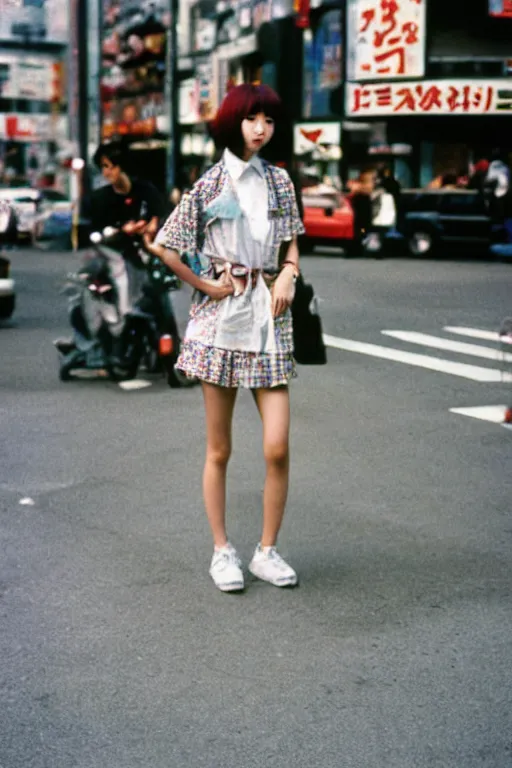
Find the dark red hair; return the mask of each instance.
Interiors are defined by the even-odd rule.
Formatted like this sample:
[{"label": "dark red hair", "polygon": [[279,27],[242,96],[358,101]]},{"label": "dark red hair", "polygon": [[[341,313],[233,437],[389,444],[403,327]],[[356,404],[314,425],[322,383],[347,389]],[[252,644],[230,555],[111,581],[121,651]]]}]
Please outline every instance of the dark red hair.
[{"label": "dark red hair", "polygon": [[268,86],[264,85],[242,84],[231,88],[223,100],[215,118],[210,124],[210,131],[218,148],[228,148],[236,154],[241,154],[243,147],[243,139],[241,131],[241,125],[244,119],[251,115],[262,113],[275,120],[279,119],[282,114],[282,107],[280,97]]}]

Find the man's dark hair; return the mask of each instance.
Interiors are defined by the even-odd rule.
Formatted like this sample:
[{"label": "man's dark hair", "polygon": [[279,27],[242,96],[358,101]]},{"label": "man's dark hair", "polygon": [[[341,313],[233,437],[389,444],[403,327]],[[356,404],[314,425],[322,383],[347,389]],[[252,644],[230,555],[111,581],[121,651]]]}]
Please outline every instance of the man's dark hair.
[{"label": "man's dark hair", "polygon": [[107,158],[113,165],[118,166],[125,172],[127,162],[126,151],[123,145],[119,142],[113,142],[100,144],[93,157],[94,164],[99,168],[101,168],[101,162],[102,158]]}]

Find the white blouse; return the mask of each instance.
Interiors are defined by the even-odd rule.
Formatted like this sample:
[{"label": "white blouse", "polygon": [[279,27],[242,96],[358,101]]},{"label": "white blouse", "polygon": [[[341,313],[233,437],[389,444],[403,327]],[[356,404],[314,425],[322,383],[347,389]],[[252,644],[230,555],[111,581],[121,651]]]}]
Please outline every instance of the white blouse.
[{"label": "white blouse", "polygon": [[203,251],[204,256],[210,259],[237,263],[253,269],[276,266],[276,251],[273,239],[273,222],[269,219],[267,182],[263,164],[257,156],[253,156],[249,162],[245,162],[226,148],[223,158],[230,183],[210,207],[211,217],[206,223]]},{"label": "white blouse", "polygon": [[270,229],[270,222],[268,218],[268,194],[263,165],[259,157],[255,154],[247,163],[228,149],[225,149],[223,158],[227,170],[231,178],[243,212],[248,220],[251,235],[254,240],[261,242],[265,241]]}]

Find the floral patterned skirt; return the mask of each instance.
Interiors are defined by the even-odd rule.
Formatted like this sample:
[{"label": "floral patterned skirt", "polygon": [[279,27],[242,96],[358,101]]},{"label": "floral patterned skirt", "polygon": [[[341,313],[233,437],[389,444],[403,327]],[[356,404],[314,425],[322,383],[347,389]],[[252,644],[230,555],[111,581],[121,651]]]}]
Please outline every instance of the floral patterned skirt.
[{"label": "floral patterned skirt", "polygon": [[214,345],[218,315],[221,305],[220,301],[208,300],[193,304],[190,313],[190,320],[194,321],[195,328],[200,327],[200,338],[184,339],[176,367],[187,375],[209,383],[225,387],[241,387],[251,389],[277,387],[287,385],[291,378],[296,376],[295,362],[293,356],[293,342],[292,321],[290,309],[274,320],[276,351],[271,353],[264,353],[222,349]]}]

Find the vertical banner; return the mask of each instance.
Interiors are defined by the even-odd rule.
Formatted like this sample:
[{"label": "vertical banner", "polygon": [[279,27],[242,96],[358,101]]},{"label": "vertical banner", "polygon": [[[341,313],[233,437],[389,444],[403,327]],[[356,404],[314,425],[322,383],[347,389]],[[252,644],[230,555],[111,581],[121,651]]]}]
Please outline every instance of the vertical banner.
[{"label": "vertical banner", "polygon": [[348,0],[347,5],[347,79],[357,81],[400,78],[419,78],[425,75],[426,0]]}]

